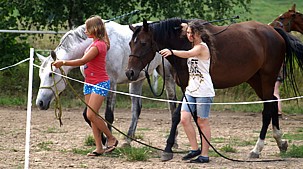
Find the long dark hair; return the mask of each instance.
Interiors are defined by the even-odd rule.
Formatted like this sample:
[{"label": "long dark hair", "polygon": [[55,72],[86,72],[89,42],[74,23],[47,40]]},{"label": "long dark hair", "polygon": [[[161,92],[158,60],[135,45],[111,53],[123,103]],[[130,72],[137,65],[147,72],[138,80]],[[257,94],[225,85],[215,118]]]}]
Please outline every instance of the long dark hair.
[{"label": "long dark hair", "polygon": [[205,28],[205,21],[199,20],[194,20],[188,23],[188,27],[190,27],[193,34],[200,34],[201,36],[202,41],[206,43],[210,51],[211,58],[212,62],[214,62],[216,57],[216,51],[214,47],[214,38],[212,34],[206,29]]}]

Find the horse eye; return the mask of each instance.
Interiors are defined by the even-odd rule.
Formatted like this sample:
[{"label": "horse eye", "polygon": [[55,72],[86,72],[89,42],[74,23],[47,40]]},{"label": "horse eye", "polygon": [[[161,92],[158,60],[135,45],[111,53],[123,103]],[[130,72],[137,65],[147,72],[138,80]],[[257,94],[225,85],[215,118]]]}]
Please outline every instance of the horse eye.
[{"label": "horse eye", "polygon": [[49,77],[52,77],[53,73],[49,73]]},{"label": "horse eye", "polygon": [[146,46],[147,43],[145,42],[141,42],[142,47],[143,46]]}]

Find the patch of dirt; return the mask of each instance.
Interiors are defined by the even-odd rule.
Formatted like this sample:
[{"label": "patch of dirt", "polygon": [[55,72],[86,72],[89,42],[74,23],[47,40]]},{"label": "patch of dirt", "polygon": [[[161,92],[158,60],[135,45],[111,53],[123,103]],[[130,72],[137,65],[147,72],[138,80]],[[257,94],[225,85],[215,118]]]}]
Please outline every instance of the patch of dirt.
[{"label": "patch of dirt", "polygon": [[[110,168],[123,169],[130,168],[134,169],[149,168],[157,169],[162,168],[198,168],[202,167],[207,168],[299,168],[303,167],[303,159],[295,158],[287,158],[282,161],[264,162],[233,162],[220,157],[211,156],[209,164],[192,164],[182,161],[181,158],[184,154],[175,154],[172,160],[165,162],[161,162],[159,158],[151,158],[145,162],[130,162],[123,158],[110,157],[106,156],[96,157],[87,157],[86,155],[76,154],[71,151],[74,149],[88,149],[84,145],[84,141],[87,136],[92,135],[91,129],[82,118],[82,109],[63,109],[62,128],[54,117],[54,110],[40,111],[34,108],[32,112],[31,125],[30,150],[30,168],[34,169],[47,168]],[[247,160],[247,156],[254,146],[250,144],[246,145],[241,145],[238,143],[251,142],[255,143],[258,137],[261,126],[261,114],[257,113],[212,112],[211,113],[211,124],[212,130],[213,146],[219,150],[223,146],[230,145],[237,150],[235,153],[223,153],[230,158],[242,160]],[[26,110],[21,110],[9,108],[1,108],[0,113],[0,138],[0,168],[24,168],[25,152],[26,120]],[[143,109],[139,121],[136,134],[142,136],[143,141],[156,147],[163,149],[165,146],[171,122],[171,117],[169,111],[164,109],[151,110]],[[266,140],[266,144],[259,160],[280,160],[279,150],[272,136],[271,128],[269,129]],[[131,120],[130,109],[116,109],[114,126],[125,132],[127,131]],[[294,133],[298,128],[302,128],[302,116],[295,116],[280,121],[281,127],[284,133]],[[179,148],[174,151],[181,151],[188,150],[189,146],[187,138],[182,127],[179,124],[179,133],[178,140]],[[118,147],[122,145],[123,141],[122,135],[114,131],[114,135],[120,140]],[[292,141],[289,146],[293,144],[298,146],[303,144],[303,141]],[[47,143],[48,150],[42,150],[40,147]],[[141,147],[136,143],[132,142],[132,146]]]}]

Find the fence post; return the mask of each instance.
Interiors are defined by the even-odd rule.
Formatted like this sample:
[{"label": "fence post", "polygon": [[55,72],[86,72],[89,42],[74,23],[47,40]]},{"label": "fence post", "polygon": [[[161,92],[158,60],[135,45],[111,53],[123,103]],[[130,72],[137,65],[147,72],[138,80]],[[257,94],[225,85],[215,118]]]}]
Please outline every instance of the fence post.
[{"label": "fence post", "polygon": [[27,169],[29,168],[29,159],[30,141],[30,134],[31,120],[31,116],[32,98],[32,90],[33,74],[33,70],[34,52],[34,48],[30,48],[30,52],[29,69],[29,74],[28,89],[28,93],[27,110],[27,116],[26,129],[26,133],[25,150],[25,161],[24,168]]}]

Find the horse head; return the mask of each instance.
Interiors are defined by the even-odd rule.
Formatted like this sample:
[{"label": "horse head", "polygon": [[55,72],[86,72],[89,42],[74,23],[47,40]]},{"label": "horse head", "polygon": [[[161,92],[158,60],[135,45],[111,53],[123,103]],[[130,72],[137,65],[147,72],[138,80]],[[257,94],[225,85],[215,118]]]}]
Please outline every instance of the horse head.
[{"label": "horse head", "polygon": [[[56,54],[53,50],[50,55],[51,56],[45,57],[37,53],[37,55],[42,64],[39,70],[40,85],[36,101],[36,104],[40,110],[46,110],[49,108],[51,101],[52,101],[65,89],[66,85],[65,81],[62,76],[60,76],[61,72],[60,70],[51,65],[54,60],[55,57],[56,59]],[[66,67],[62,67],[63,71],[67,71]]]},{"label": "horse head", "polygon": [[[130,29],[134,32],[132,36],[131,40],[129,44],[131,49],[131,53],[129,57],[127,70],[126,71],[126,75],[128,79],[133,81],[137,79],[141,70],[142,70],[154,59],[156,52],[164,48],[169,48],[173,49],[177,48],[186,49],[190,49],[191,45],[188,41],[186,37],[182,37],[182,29],[181,24],[187,22],[187,20],[183,20],[178,18],[173,18],[163,21],[159,21],[148,23],[144,18],[143,25],[134,27],[130,26]],[[169,62],[173,62],[172,59],[168,58]]]},{"label": "horse head", "polygon": [[[65,89],[66,85],[64,80],[62,76],[60,76],[61,70],[51,66],[52,62],[57,59],[64,60],[69,60],[81,58],[83,55],[85,50],[93,40],[86,37],[85,30],[85,25],[81,25],[77,29],[68,31],[61,39],[59,44],[54,51],[51,51],[50,55],[47,57],[37,54],[38,57],[42,63],[39,72],[40,82],[40,86],[37,97],[36,104],[40,110],[47,110],[50,104],[57,96],[59,94]],[[76,68],[69,66],[63,66],[62,69],[67,76],[71,69]]]},{"label": "horse head", "polygon": [[290,9],[286,12],[282,14],[271,23],[270,24],[271,26],[276,27],[280,27],[284,29],[284,30],[288,32],[295,31],[299,32],[303,34],[303,14],[299,12],[296,11],[296,4],[294,4],[291,9]]},{"label": "horse head", "polygon": [[143,21],[143,25],[134,27],[130,25],[130,28],[134,33],[129,44],[131,49],[131,53],[129,56],[128,64],[126,72],[126,76],[127,76],[129,80],[133,81],[137,80],[142,69],[146,67],[147,64],[151,62],[154,58],[157,51],[153,37],[152,29],[149,27],[149,23],[144,19]]}]

